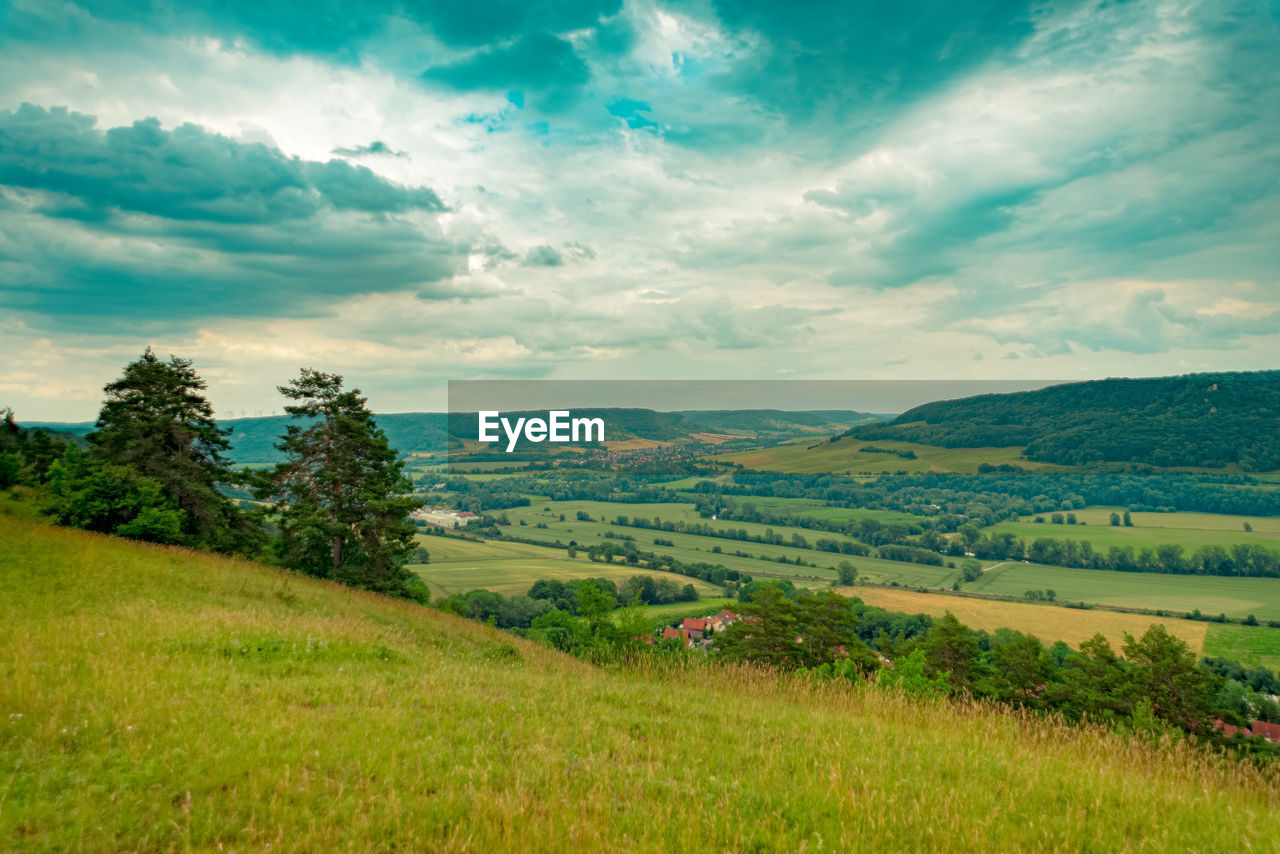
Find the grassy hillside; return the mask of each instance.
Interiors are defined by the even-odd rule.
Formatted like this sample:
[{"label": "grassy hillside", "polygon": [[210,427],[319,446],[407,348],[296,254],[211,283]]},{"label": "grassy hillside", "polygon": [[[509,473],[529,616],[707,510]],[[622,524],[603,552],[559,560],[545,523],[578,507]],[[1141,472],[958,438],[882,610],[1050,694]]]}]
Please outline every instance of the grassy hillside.
[{"label": "grassy hillside", "polygon": [[467,621],[242,562],[47,528],[0,513],[0,848],[8,850],[566,850],[907,850],[1039,849],[1252,851],[1272,846],[1278,782],[1233,761],[1203,758],[1184,747],[1157,750],[1119,737],[971,707],[923,704],[870,690],[785,684],[752,671],[685,668],[603,671]]},{"label": "grassy hillside", "polygon": [[1274,427],[1280,414],[1280,370],[1245,373],[1207,373],[1163,378],[1111,379],[1057,385],[1035,391],[985,395],[926,404],[908,411],[886,425],[875,424],[853,428],[849,435],[866,440],[898,440],[954,448],[1021,446],[1027,459],[1069,465],[1097,462],[1136,462],[1159,466],[1211,467],[1236,466],[1245,471],[1269,471],[1280,468],[1280,436]]}]

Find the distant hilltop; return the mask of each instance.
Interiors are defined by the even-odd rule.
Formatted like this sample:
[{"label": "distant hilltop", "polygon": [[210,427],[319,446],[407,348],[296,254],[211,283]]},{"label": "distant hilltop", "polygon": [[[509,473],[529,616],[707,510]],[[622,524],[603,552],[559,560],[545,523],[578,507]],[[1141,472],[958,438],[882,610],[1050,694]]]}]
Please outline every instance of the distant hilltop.
[{"label": "distant hilltop", "polygon": [[[668,412],[637,408],[574,408],[578,415],[606,414],[609,442],[643,439],[658,442],[742,441],[749,444],[769,443],[804,437],[821,439],[854,426],[889,417],[850,410],[793,411],[766,409],[740,410],[691,410]],[[378,413],[377,424],[386,433],[390,446],[403,454],[442,453],[476,439],[477,421],[474,413],[422,413]],[[231,429],[231,459],[241,463],[273,463],[283,458],[275,447],[291,418],[283,415],[220,420],[220,425]],[[81,436],[93,430],[93,422],[74,423],[36,423],[28,426],[59,430]],[[511,412],[511,416],[546,413]]]},{"label": "distant hilltop", "polygon": [[1071,465],[1105,462],[1141,463],[1163,467],[1220,467],[1235,464],[1245,471],[1259,472],[1280,469],[1280,371],[1206,373],[1158,378],[1126,379],[1118,378],[1063,384],[1034,391],[984,395],[917,406],[889,422],[856,426],[842,434],[864,440],[894,440],[949,448],[1026,447],[1022,455],[1033,461]]}]

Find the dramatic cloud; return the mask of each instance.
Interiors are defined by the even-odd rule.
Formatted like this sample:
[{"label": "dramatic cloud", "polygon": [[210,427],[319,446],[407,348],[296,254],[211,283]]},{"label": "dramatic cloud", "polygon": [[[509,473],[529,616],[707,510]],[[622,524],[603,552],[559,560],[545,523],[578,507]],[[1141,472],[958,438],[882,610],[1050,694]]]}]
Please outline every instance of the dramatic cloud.
[{"label": "dramatic cloud", "polygon": [[0,378],[0,403],[74,409],[146,342],[196,357],[235,407],[256,409],[278,379],[304,362],[356,375],[383,408],[422,409],[421,390],[451,377],[498,376],[1018,377],[1060,378],[1268,367],[1280,351],[1280,31],[1275,4],[1256,0],[1046,0],[817,5],[776,0],[584,0],[477,4],[382,0],[359,4],[93,3],[86,0],[10,0],[0,14],[0,360],[33,366]]},{"label": "dramatic cloud", "polygon": [[14,112],[0,111],[0,212],[7,225],[6,284],[0,287],[0,298],[12,306],[58,315],[105,315],[104,321],[123,325],[126,320],[314,312],[314,297],[413,288],[439,297],[464,293],[469,289],[439,284],[457,272],[466,252],[445,237],[434,220],[446,207],[431,189],[397,185],[346,161],[311,162],[288,156],[266,145],[233,140],[187,124],[166,132],[155,119],[139,120],[131,126],[98,130],[93,117],[59,108],[48,110],[25,104]]}]

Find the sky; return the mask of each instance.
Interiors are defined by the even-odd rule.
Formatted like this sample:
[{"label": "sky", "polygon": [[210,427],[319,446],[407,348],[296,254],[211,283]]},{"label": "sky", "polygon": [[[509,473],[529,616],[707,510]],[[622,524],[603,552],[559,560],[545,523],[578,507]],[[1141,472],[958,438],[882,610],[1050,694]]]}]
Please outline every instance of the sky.
[{"label": "sky", "polygon": [[669,3],[646,0],[375,0],[183,0],[0,0],[0,401],[24,420],[92,420],[104,386],[147,346],[193,360],[221,417],[272,413],[283,405],[275,389],[305,366],[343,374],[380,412],[442,409],[448,379],[1071,379],[1280,368],[1280,2],[816,2],[780,0]]}]

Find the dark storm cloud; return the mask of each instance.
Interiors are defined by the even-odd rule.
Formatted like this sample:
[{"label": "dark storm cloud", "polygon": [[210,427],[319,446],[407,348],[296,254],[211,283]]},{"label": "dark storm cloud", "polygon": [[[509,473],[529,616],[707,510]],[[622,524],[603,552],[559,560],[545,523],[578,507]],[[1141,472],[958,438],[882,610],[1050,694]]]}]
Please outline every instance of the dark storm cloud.
[{"label": "dark storm cloud", "polygon": [[154,118],[103,131],[92,117],[64,110],[24,105],[16,111],[0,111],[0,223],[9,236],[4,261],[8,274],[0,298],[10,305],[53,315],[99,314],[124,318],[310,313],[328,299],[375,291],[417,289],[434,298],[454,293],[437,283],[453,275],[466,248],[442,237],[433,216],[446,208],[432,189],[397,185],[346,161],[315,162],[287,156],[265,144],[241,142],[188,124],[166,131]]}]

